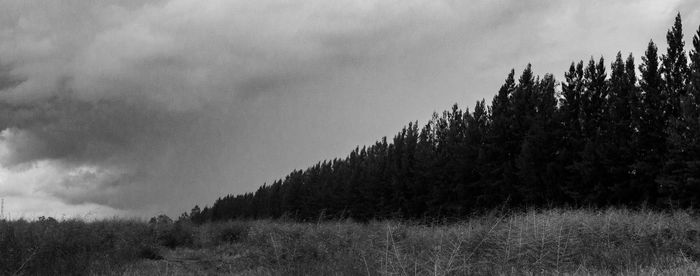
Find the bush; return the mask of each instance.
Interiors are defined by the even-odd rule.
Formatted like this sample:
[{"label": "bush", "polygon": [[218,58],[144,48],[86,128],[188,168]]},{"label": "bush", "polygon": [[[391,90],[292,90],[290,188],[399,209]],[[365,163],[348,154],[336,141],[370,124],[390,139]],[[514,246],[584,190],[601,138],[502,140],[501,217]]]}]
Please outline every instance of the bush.
[{"label": "bush", "polygon": [[225,223],[219,226],[218,233],[216,236],[217,241],[227,243],[233,243],[241,241],[247,237],[249,229],[249,225],[241,223],[229,222],[230,223]]},{"label": "bush", "polygon": [[168,247],[172,249],[177,247],[186,246],[192,246],[194,242],[194,227],[188,223],[183,222],[179,222],[174,224],[170,224],[168,229],[164,231],[159,235],[158,239],[161,245]]},{"label": "bush", "polygon": [[159,260],[163,259],[163,257],[160,253],[160,251],[157,247],[153,246],[143,246],[140,250],[139,255],[141,258],[153,260]]}]

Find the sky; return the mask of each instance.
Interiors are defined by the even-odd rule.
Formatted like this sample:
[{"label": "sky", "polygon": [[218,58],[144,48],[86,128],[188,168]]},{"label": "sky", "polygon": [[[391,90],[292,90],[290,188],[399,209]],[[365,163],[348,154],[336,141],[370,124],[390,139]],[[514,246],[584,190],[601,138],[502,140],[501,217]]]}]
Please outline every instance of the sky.
[{"label": "sky", "polygon": [[426,122],[433,112],[448,109],[454,102],[465,108],[484,98],[489,103],[512,67],[519,72],[530,62],[536,74],[552,73],[560,80],[571,62],[604,56],[608,65],[618,51],[634,54],[638,62],[650,38],[665,52],[665,35],[679,11],[683,18],[687,45],[700,24],[700,4],[697,0],[641,1],[401,0],[258,0],[173,0],[81,1],[0,0],[0,197],[5,198],[5,216],[32,218],[39,216],[92,219],[117,216],[146,218],[162,213],[175,216],[197,205],[209,205],[223,195],[252,192],[259,186],[326,159],[346,156],[352,149],[394,134],[410,121]]}]

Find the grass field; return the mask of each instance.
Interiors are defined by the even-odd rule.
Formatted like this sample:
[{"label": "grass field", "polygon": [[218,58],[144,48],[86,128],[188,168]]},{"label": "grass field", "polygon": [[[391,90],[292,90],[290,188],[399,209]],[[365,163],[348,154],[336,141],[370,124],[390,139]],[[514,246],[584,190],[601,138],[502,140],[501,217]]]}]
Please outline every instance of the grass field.
[{"label": "grass field", "polygon": [[662,212],[619,209],[598,210],[576,210],[552,209],[497,215],[483,215],[464,221],[448,224],[430,225],[390,221],[378,221],[364,224],[347,221],[304,223],[277,221],[236,221],[195,226],[187,223],[159,224],[125,220],[109,220],[92,222],[43,220],[0,222],[0,274],[185,275],[222,274],[265,275],[484,275],[523,274],[527,275],[558,274],[588,275],[593,274],[639,275],[700,275],[700,217],[689,211]]}]

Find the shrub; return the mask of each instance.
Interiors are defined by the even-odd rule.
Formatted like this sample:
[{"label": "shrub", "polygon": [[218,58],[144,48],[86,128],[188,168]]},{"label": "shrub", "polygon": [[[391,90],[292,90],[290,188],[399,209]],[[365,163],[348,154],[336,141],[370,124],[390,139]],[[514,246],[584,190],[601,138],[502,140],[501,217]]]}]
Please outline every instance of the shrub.
[{"label": "shrub", "polygon": [[160,251],[157,247],[148,245],[146,245],[141,248],[139,252],[139,255],[141,258],[153,260],[159,260],[163,259],[163,257],[160,253]]},{"label": "shrub", "polygon": [[247,237],[250,226],[244,223],[238,222],[227,222],[229,223],[224,223],[218,226],[218,232],[215,239],[219,242],[230,243],[240,242]]},{"label": "shrub", "polygon": [[188,223],[182,222],[177,222],[179,223],[170,224],[168,228],[159,235],[158,239],[161,245],[168,247],[172,249],[173,248],[184,246],[192,246],[194,241],[194,227]]}]

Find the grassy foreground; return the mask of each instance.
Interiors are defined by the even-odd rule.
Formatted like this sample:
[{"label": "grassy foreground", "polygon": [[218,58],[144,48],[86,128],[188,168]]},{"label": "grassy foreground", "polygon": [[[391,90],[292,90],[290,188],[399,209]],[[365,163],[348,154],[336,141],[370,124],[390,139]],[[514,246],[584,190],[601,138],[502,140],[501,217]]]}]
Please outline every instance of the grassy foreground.
[{"label": "grassy foreground", "polygon": [[700,275],[700,217],[688,211],[662,212],[613,209],[599,211],[553,209],[503,215],[484,215],[453,224],[432,226],[390,221],[363,224],[346,221],[311,223],[298,223],[278,221],[237,221],[196,226],[186,223],[164,224],[114,220],[90,222],[53,220],[0,222],[0,274],[190,275],[211,274],[276,275],[394,275],[535,274]]}]

